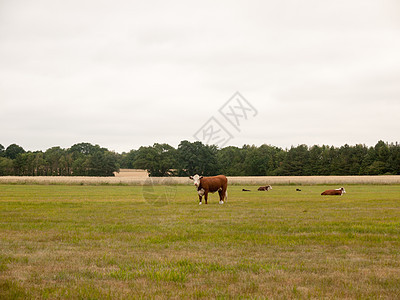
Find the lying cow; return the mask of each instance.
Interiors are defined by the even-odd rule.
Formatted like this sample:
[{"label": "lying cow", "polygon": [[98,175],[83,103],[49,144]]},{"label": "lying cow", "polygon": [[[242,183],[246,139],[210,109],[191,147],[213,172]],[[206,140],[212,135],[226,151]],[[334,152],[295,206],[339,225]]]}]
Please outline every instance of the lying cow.
[{"label": "lying cow", "polygon": [[268,186],[262,186],[258,188],[258,191],[267,191],[272,189],[271,185],[266,185]]},{"label": "lying cow", "polygon": [[341,188],[332,190],[327,190],[321,193],[321,195],[341,195],[347,192],[345,190],[342,186]]},{"label": "lying cow", "polygon": [[227,180],[226,176],[222,175],[215,176],[211,177],[206,177],[200,176],[196,174],[196,175],[188,177],[194,181],[194,185],[196,186],[199,197],[199,205],[203,204],[202,203],[202,197],[204,196],[205,200],[205,204],[207,204],[208,194],[209,192],[213,193],[218,191],[220,200],[219,203],[222,204],[227,200]]}]

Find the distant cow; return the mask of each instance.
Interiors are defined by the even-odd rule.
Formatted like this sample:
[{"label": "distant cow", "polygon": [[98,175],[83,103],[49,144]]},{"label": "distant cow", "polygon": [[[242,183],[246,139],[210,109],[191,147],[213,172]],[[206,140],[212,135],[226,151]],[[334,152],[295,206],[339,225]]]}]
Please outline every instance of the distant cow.
[{"label": "distant cow", "polygon": [[258,191],[267,191],[272,189],[271,185],[266,185],[268,186],[262,186],[258,188]]},{"label": "distant cow", "polygon": [[242,191],[246,191],[244,192],[249,191],[251,190],[245,189],[243,187]]},{"label": "distant cow", "polygon": [[332,190],[327,190],[320,194],[323,195],[341,195],[347,192],[345,190],[342,186],[341,188]]},{"label": "distant cow", "polygon": [[208,194],[209,192],[213,193],[218,191],[220,200],[219,203],[222,204],[227,200],[227,180],[226,176],[222,175],[215,176],[211,177],[206,177],[200,176],[196,174],[196,175],[188,177],[194,181],[194,185],[196,186],[199,197],[199,205],[203,204],[202,203],[202,197],[204,196],[205,200],[205,204],[207,204]]},{"label": "distant cow", "polygon": [[297,188],[296,187],[296,191],[301,191],[301,189]]}]

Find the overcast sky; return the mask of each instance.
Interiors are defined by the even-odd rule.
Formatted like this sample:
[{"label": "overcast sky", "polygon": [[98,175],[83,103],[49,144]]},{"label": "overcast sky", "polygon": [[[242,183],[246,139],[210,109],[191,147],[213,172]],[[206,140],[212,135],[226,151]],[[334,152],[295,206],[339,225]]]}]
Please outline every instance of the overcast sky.
[{"label": "overcast sky", "polygon": [[[224,145],[269,144],[284,148],[300,144],[326,144],[340,146],[346,143],[374,145],[380,139],[390,142],[400,141],[400,3],[395,0],[349,0],[327,1],[316,0],[244,1],[56,1],[0,0],[0,144],[6,147],[14,142],[28,150],[44,150],[53,146],[69,147],[76,143],[89,142],[120,152],[155,143],[167,143],[175,147],[183,140],[202,140],[201,135],[194,136],[213,117],[230,136]],[[247,109],[229,115],[241,123],[236,127],[219,111],[237,90],[246,100]]]}]

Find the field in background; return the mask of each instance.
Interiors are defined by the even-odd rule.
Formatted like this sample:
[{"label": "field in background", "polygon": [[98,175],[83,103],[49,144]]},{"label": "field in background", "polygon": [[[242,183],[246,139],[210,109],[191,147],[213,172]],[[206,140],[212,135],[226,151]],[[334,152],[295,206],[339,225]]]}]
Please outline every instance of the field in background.
[{"label": "field in background", "polygon": [[[256,192],[257,185],[229,186],[229,198],[226,204],[218,205],[218,195],[212,194],[207,205],[199,206],[194,186],[140,186],[0,185],[0,299],[51,298],[96,299],[163,298],[212,298],[263,297],[287,299],[292,298],[374,298],[395,299],[400,293],[400,185],[349,185],[344,196],[320,196],[321,191],[332,186],[316,185],[303,185],[298,193],[293,186],[276,186],[270,192]],[[242,186],[255,192],[241,192]]]},{"label": "field in background", "polygon": [[117,177],[126,177],[145,178],[149,177],[148,174],[147,170],[139,169],[120,169],[120,171],[118,172],[114,172],[114,176]]},{"label": "field in background", "polygon": [[[53,176],[39,176],[35,177],[29,176],[0,176],[0,184],[61,184],[84,185],[141,185],[145,184],[158,185],[172,184],[189,185],[193,182],[188,177],[146,177],[144,172],[139,172],[134,176],[126,176],[122,175],[118,177],[93,177]],[[240,177],[228,177],[229,184],[238,185],[264,185],[269,184],[292,185],[337,184],[341,185],[350,184],[400,184],[400,175],[382,175],[378,176],[262,176]]]}]

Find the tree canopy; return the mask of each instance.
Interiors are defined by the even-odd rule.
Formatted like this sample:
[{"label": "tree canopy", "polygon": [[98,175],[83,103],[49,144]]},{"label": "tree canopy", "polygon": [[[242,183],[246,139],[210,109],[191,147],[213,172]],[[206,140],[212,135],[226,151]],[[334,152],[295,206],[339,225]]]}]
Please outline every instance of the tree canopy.
[{"label": "tree canopy", "polygon": [[118,158],[118,154],[110,151],[97,145],[92,145],[87,143],[75,144],[67,150],[57,146],[48,149],[44,152],[40,151],[30,152],[32,151],[26,151],[21,147],[15,144],[10,145],[5,151],[4,157],[0,157],[0,175],[43,176],[113,176],[113,172],[119,171]]},{"label": "tree canopy", "polygon": [[376,145],[371,147],[360,144],[352,146],[346,144],[340,147],[314,145],[310,147],[303,144],[285,149],[265,144],[260,146],[246,145],[239,147],[230,146],[220,149],[213,145],[206,145],[198,141],[192,142],[184,140],[175,148],[167,144],[156,143],[151,146],[144,146],[139,149],[120,154],[99,146],[88,143],[78,143],[66,149],[56,146],[43,151],[26,151],[20,146],[16,144],[9,145],[6,149],[0,143],[0,176],[11,175],[40,176],[111,176],[121,168],[138,168],[148,170],[150,176],[187,176],[197,174],[208,176],[219,174],[224,174],[230,176],[253,176],[290,175],[294,176],[317,175],[378,175],[387,174],[400,175],[400,145],[396,143],[389,143],[379,140]]}]

